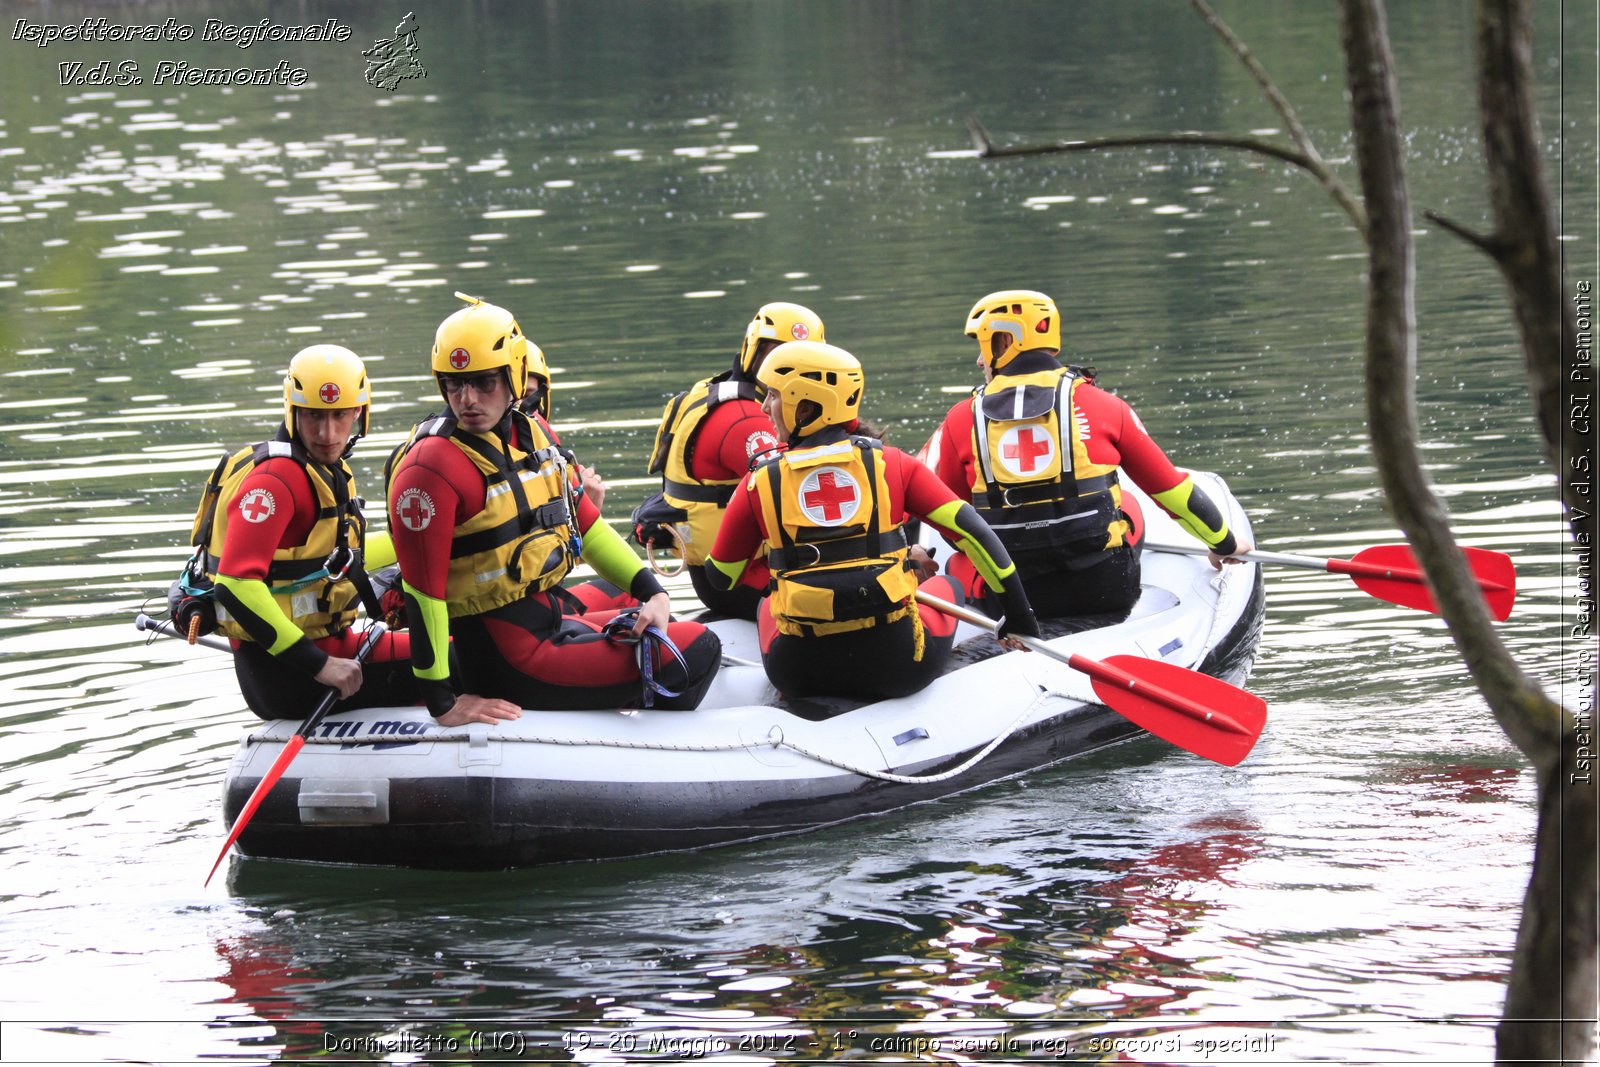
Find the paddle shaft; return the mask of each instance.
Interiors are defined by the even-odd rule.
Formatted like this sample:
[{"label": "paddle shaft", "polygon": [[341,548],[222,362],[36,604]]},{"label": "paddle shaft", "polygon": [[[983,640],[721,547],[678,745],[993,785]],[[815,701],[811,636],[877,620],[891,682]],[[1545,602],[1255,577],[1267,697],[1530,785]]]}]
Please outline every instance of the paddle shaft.
[{"label": "paddle shaft", "polygon": [[[330,688],[313,711],[304,721],[285,745],[284,749],[257,785],[236,819],[205,881],[207,885],[235,842],[240,836],[262,802],[312,734],[339,699],[338,690]],[[374,622],[352,657],[358,663],[363,663],[388,628],[380,621]]]},{"label": "paddle shaft", "polygon": [[[188,643],[186,636],[174,630],[169,620],[156,620],[142,613],[135,617],[135,628],[141,631],[151,632]],[[231,652],[233,647],[224,639],[207,635],[203,635],[197,638],[195,643],[215,650]]]},{"label": "paddle shaft", "polygon": [[[1148,700],[1153,700],[1195,720],[1240,735],[1249,736],[1251,731],[1221,711],[1207,707],[1166,688],[1138,678],[1112,665],[1077,654],[1065,654],[1028,635],[1011,634],[1029,648],[1122,691],[1138,694]],[[1001,622],[966,607],[956,605],[919,590],[915,593],[917,600],[961,620],[998,635]]]},{"label": "paddle shaft", "polygon": [[[1318,570],[1335,570],[1330,564],[1346,561],[1259,550],[1252,551],[1236,553],[1232,557],[1259,563],[1283,565]],[[1183,544],[1167,544],[1148,542],[1145,546],[1148,550],[1172,554],[1199,556],[1209,556],[1210,550],[1204,546]]]},{"label": "paddle shaft", "polygon": [[[1272,564],[1324,571],[1359,578],[1426,583],[1426,575],[1418,567],[1383,566],[1364,563],[1357,559],[1324,558],[1256,550],[1236,554],[1232,557],[1258,563]],[[1209,554],[1209,550],[1202,546],[1148,543],[1146,547],[1154,551],[1176,554],[1204,556]],[[1485,592],[1502,592],[1506,586],[1478,574],[1477,582]]]}]

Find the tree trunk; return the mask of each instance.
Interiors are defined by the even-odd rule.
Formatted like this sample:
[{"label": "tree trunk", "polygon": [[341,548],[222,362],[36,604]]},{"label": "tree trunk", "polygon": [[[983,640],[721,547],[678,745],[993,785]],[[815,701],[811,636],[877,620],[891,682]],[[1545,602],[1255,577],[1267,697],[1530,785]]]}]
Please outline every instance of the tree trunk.
[{"label": "tree trunk", "polygon": [[1563,290],[1563,263],[1542,163],[1540,128],[1535,107],[1532,69],[1530,11],[1526,0],[1480,0],[1478,34],[1480,98],[1490,199],[1496,230],[1488,245],[1504,275],[1519,331],[1538,424],[1548,447],[1550,464],[1560,482],[1572,534],[1579,545],[1594,545],[1596,530],[1593,471],[1576,471],[1570,461],[1588,452],[1572,414],[1572,402],[1580,397],[1585,405],[1593,399],[1593,363],[1574,365],[1584,376],[1577,380],[1563,373],[1563,356],[1576,350],[1576,315],[1572,300]]},{"label": "tree trunk", "polygon": [[[1593,1025],[1556,1019],[1581,1019],[1592,1014],[1594,986],[1593,882],[1575,870],[1592,851],[1594,824],[1590,789],[1570,787],[1562,765],[1562,743],[1573,725],[1569,715],[1521,671],[1493,630],[1487,610],[1451,534],[1448,519],[1420,464],[1415,403],[1416,350],[1413,249],[1396,83],[1381,0],[1341,0],[1341,15],[1356,153],[1368,218],[1369,274],[1367,292],[1366,369],[1369,431],[1386,499],[1422,565],[1446,623],[1474,679],[1501,726],[1534,765],[1540,802],[1534,868],[1512,965],[1505,1019],[1498,1034],[1501,1060],[1583,1058],[1588,1051]],[[1587,899],[1564,912],[1567,895],[1587,885]],[[1537,317],[1539,305],[1530,297],[1527,313]],[[1529,195],[1526,186],[1507,197]]]},{"label": "tree trunk", "polygon": [[[1576,465],[1593,451],[1580,436],[1581,421],[1574,414],[1593,400],[1593,362],[1573,362],[1572,373],[1563,373],[1564,356],[1576,352],[1576,313],[1564,289],[1562,259],[1541,161],[1542,140],[1533,97],[1530,12],[1526,0],[1480,0],[1478,20],[1480,98],[1494,235],[1488,245],[1504,276],[1519,331],[1537,419],[1562,494],[1574,543],[1583,551],[1593,550],[1596,526],[1592,471]],[[1600,893],[1595,846],[1600,798],[1593,773],[1576,774],[1577,736],[1569,724],[1565,756],[1548,776],[1541,774],[1539,824],[1534,871],[1525,898],[1512,981],[1496,1042],[1501,1062],[1559,1058],[1565,1062],[1582,1062],[1591,1053],[1597,981],[1597,897]],[[1556,1036],[1551,1025],[1517,1021],[1545,1016],[1562,1019]]]}]

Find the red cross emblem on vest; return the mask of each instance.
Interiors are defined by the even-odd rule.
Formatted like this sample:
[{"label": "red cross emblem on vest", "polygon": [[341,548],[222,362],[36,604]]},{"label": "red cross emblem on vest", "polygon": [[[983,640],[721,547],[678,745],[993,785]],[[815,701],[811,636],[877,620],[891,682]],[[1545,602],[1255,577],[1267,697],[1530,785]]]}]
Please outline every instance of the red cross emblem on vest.
[{"label": "red cross emblem on vest", "polygon": [[245,520],[253,524],[263,522],[275,512],[275,500],[270,492],[262,489],[255,489],[244,494],[240,499],[238,507],[241,515]]},{"label": "red cross emblem on vest", "polygon": [[1015,475],[1031,475],[1048,466],[1055,454],[1056,447],[1052,435],[1039,426],[1026,425],[1009,429],[1002,435],[1000,443],[1000,457],[1006,468]]},{"label": "red cross emblem on vest", "polygon": [[406,529],[415,532],[420,532],[428,527],[436,514],[436,508],[428,493],[416,488],[408,488],[401,493],[395,505],[395,515]]},{"label": "red cross emblem on vest", "polygon": [[449,355],[449,362],[452,368],[456,370],[462,370],[467,368],[470,363],[471,359],[470,353],[464,348],[456,348]]},{"label": "red cross emblem on vest", "polygon": [[331,406],[339,400],[341,393],[340,387],[335,383],[329,382],[323,384],[320,388],[318,394],[320,398],[325,405]]},{"label": "red cross emblem on vest", "polygon": [[861,499],[860,488],[852,475],[847,470],[836,467],[823,467],[809,473],[802,482],[799,491],[799,502],[810,521],[823,526],[838,526],[849,522],[859,510]]}]

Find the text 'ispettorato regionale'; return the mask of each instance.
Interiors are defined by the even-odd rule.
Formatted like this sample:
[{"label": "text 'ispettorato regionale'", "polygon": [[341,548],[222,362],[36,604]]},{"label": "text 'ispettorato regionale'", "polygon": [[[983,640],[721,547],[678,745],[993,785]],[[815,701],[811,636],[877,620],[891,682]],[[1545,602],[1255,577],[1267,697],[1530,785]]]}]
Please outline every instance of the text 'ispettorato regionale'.
[{"label": "text 'ispettorato regionale'", "polygon": [[[247,49],[259,43],[346,42],[354,35],[351,26],[335,18],[304,24],[286,24],[264,19],[251,23],[233,23],[211,17],[199,23],[182,22],[170,16],[159,22],[139,23],[116,22],[104,17],[86,17],[74,22],[41,22],[23,18],[16,19],[9,38],[13,41],[28,42],[42,48],[59,43],[120,44],[184,42],[219,43]],[[271,67],[200,66],[186,61],[166,59],[156,61],[150,83],[156,85],[302,85],[309,77],[308,71],[281,61]],[[65,62],[58,65],[62,85],[140,85],[147,81],[137,60],[127,59],[113,64],[109,59],[97,63]]]}]

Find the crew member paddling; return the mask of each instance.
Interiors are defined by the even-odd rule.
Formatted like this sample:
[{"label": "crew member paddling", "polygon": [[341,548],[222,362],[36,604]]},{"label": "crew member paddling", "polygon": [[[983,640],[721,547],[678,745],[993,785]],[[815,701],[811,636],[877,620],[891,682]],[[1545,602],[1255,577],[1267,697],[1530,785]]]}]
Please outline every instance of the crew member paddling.
[{"label": "crew member paddling", "polygon": [[371,391],[364,365],[354,351],[324,343],[295,354],[284,380],[284,421],[274,439],[248,447],[223,460],[210,478],[194,524],[195,557],[174,598],[179,618],[194,610],[214,612],[217,629],[233,643],[236,675],[248,706],[263,719],[304,717],[330,686],[342,697],[333,709],[414,704],[417,691],[408,671],[409,643],[406,634],[387,634],[369,656],[365,670],[352,657],[361,637],[349,629],[363,603],[374,616],[378,609],[362,567],[394,561],[387,537],[367,539],[347,455],[370,427]]},{"label": "crew member paddling", "polygon": [[752,620],[770,577],[764,560],[754,560],[734,588],[725,590],[706,578],[705,564],[733,489],[758,459],[778,449],[778,432],[761,405],[762,389],[757,376],[768,354],[780,344],[798,340],[825,341],[823,321],[810,309],[795,303],[771,302],[759,308],[747,328],[742,345],[730,371],[700,381],[668,402],[659,425],[649,471],[663,475],[662,492],[635,512],[634,537],[642,545],[661,547],[664,540],[681,544],[684,564],[697,595],[708,608],[719,614]]},{"label": "crew member paddling", "polygon": [[[1209,549],[1215,567],[1251,549],[1231,532],[1221,511],[1188,474],[1177,470],[1126,402],[1096,387],[1093,371],[1059,362],[1061,329],[1058,308],[1050,297],[1032,290],[1005,290],[984,296],[967,315],[966,334],[978,342],[978,361],[985,379],[972,398],[953,405],[931,442],[927,460],[947,486],[972,503],[1004,542],[1020,573],[1031,603],[1042,617],[1128,614],[1140,593],[1139,544],[1142,522],[1131,498],[1124,498],[1118,479],[1119,468]],[[958,557],[950,568],[972,598],[986,601],[990,613],[999,609],[990,586]]]},{"label": "crew member paddling", "polygon": [[[926,520],[958,547],[999,593],[1007,609],[1002,634],[1038,634],[1037,626],[1006,550],[968,504],[963,504],[926,468],[904,452],[856,432],[865,377],[854,355],[830,345],[806,341],[781,344],[769,354],[758,376],[766,389],[765,410],[787,438],[789,449],[763,461],[743,478],[730,501],[706,569],[708,579],[727,588],[737,583],[750,559],[766,550],[774,590],[761,603],[758,622],[764,665],[771,681],[785,697],[841,696],[867,700],[905,696],[924,688],[941,674],[953,640],[954,621],[914,601],[920,570],[903,530],[909,518]],[[950,579],[936,575],[923,582],[940,599],[962,601]]]},{"label": "crew member paddling", "polygon": [[[695,708],[721,662],[717,635],[695,623],[670,621],[668,595],[579,488],[572,454],[553,442],[540,421],[514,408],[526,385],[526,338],[508,311],[479,301],[443,320],[437,331],[430,363],[449,411],[421,427],[396,467],[389,493],[391,522],[411,629],[413,665],[430,711],[444,725],[515,719],[520,708],[604,708],[638,704],[647,697],[657,707]],[[558,587],[580,557],[637,603],[637,617],[607,629],[614,616],[584,615],[583,605]],[[450,677],[447,653],[452,634],[460,665],[460,688]]]}]

